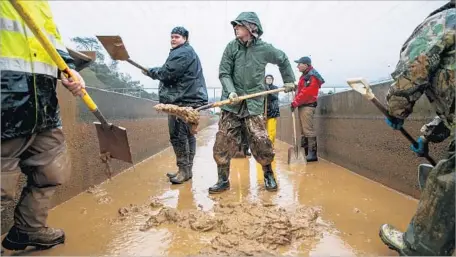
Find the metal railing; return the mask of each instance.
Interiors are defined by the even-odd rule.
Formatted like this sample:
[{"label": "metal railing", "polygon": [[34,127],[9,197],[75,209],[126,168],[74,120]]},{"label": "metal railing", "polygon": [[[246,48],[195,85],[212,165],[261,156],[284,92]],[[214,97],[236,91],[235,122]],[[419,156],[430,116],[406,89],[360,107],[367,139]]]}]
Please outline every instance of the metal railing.
[{"label": "metal railing", "polygon": [[[158,100],[158,87],[151,87],[149,88],[117,88],[103,89],[107,91],[119,93],[136,97],[144,97],[146,91],[149,94],[147,98],[154,100]],[[348,85],[324,85],[320,90],[320,95],[324,95],[337,93],[352,90]],[[207,87],[209,102],[219,101],[221,97],[222,89],[221,87]],[[291,94],[284,94],[279,97],[279,104],[282,105],[289,104],[291,101]],[[374,81],[370,81],[370,85],[375,85],[393,81],[391,77],[387,78],[382,78]],[[220,108],[213,108],[214,114]]]}]

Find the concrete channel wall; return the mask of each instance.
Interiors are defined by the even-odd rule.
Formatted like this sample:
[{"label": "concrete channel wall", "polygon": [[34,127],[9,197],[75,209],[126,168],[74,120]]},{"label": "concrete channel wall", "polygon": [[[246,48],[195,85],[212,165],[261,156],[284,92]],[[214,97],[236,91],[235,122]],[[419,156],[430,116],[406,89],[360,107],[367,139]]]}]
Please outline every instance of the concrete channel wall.
[{"label": "concrete channel wall", "polygon": [[[52,201],[52,207],[57,205],[71,198],[93,186],[102,182],[108,178],[105,164],[101,162],[99,155],[99,148],[94,121],[97,121],[81,100],[75,98],[59,84],[58,89],[58,95],[63,123],[63,127],[68,147],[72,165],[71,178],[67,183],[59,187]],[[91,88],[86,89],[109,122],[126,128],[134,163],[138,163],[147,158],[170,146],[168,132],[167,115],[158,113],[152,108],[157,102]],[[1,222],[2,234],[6,233],[12,224],[14,205],[10,203],[2,213]],[[132,166],[131,164],[112,159],[111,166],[113,176]],[[207,113],[202,113],[199,130],[217,122],[217,118]],[[25,176],[21,177],[21,182],[17,190],[19,195],[25,182]]]},{"label": "concrete channel wall", "polygon": [[[323,96],[318,99],[318,105],[315,116],[319,156],[323,158],[377,182],[411,196],[419,199],[419,192],[417,184],[417,166],[421,163],[428,163],[424,158],[419,158],[409,149],[410,143],[404,138],[400,132],[390,129],[386,124],[381,112],[370,102],[352,90],[331,95]],[[426,97],[422,97],[415,105],[413,114],[405,121],[404,128],[415,138],[419,135],[419,131],[422,125],[432,120],[435,115]],[[281,116],[278,125],[277,138],[291,144],[293,136],[291,114],[289,108],[284,106],[281,110]],[[447,140],[439,144],[430,144],[430,155],[437,161],[445,156],[445,151],[450,141]],[[388,82],[372,86],[373,91],[379,100],[384,103],[387,92],[391,82]],[[298,145],[300,136],[299,121],[297,121]]]}]

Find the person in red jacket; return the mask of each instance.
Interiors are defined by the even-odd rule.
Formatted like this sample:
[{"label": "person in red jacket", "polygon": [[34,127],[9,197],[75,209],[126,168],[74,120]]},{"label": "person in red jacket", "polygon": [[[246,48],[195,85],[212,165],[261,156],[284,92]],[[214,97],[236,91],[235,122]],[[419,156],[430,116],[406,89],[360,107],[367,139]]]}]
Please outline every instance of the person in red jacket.
[{"label": "person in red jacket", "polygon": [[303,139],[302,145],[305,149],[305,152],[308,153],[306,158],[308,162],[318,161],[317,152],[317,142],[316,133],[314,129],[313,119],[317,103],[317,98],[320,87],[325,82],[321,75],[312,67],[310,57],[303,57],[295,61],[298,65],[297,67],[302,74],[299,80],[295,98],[291,104],[291,109],[292,113],[297,107],[298,109],[299,117]]}]

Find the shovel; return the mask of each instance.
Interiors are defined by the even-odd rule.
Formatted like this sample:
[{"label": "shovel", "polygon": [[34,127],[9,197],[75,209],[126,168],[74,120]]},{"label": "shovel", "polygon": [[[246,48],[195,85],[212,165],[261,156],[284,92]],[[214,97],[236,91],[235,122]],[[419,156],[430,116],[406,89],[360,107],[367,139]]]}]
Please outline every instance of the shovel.
[{"label": "shovel", "polygon": [[[82,89],[83,93],[82,99],[88,108],[97,118],[101,122],[94,122],[97,132],[102,160],[107,163],[110,158],[115,158],[126,162],[133,163],[127,136],[126,129],[122,127],[115,126],[107,122],[105,118],[102,114],[85,89]],[[20,1],[14,0],[10,0],[11,3],[16,10],[39,41],[43,47],[65,76],[69,77],[74,81],[78,81],[77,77],[72,73],[67,65],[47,37],[41,30],[24,7]]]},{"label": "shovel", "polygon": [[306,164],[307,162],[306,157],[304,152],[303,154],[303,148],[298,145],[297,140],[296,124],[295,111],[290,112],[292,116],[293,136],[293,141],[294,145],[288,148],[288,164]]},{"label": "shovel", "polygon": [[[199,111],[222,106],[225,105],[234,103],[234,101],[230,99],[226,99],[226,100],[210,103],[206,105],[194,109],[190,107],[180,107],[175,105],[169,104],[158,104],[153,107],[158,111],[165,112],[171,115],[177,116],[182,119],[186,122],[190,124],[192,128],[192,133],[196,134],[196,128],[199,122]],[[285,91],[285,87],[272,90],[264,91],[247,95],[240,96],[237,98],[239,102],[248,99],[266,95]]]},{"label": "shovel", "polygon": [[[371,89],[369,84],[365,79],[361,78],[356,78],[347,80],[349,86],[372,102],[386,117],[391,118],[387,110],[383,105],[375,96]],[[418,147],[418,143],[415,140],[405,129],[401,127],[400,131],[404,137],[408,139],[410,143],[411,143],[416,147]],[[423,156],[435,167],[436,163],[433,158],[428,155]]]},{"label": "shovel", "polygon": [[127,62],[147,73],[148,73],[148,69],[147,69],[143,66],[130,59],[130,57],[120,36],[96,36],[108,53],[113,60],[127,61]]},{"label": "shovel", "polygon": [[80,71],[86,68],[91,65],[96,58],[96,52],[94,51],[77,51],[67,47],[67,50],[70,55],[75,61],[75,66],[76,66],[75,70],[79,72]]}]

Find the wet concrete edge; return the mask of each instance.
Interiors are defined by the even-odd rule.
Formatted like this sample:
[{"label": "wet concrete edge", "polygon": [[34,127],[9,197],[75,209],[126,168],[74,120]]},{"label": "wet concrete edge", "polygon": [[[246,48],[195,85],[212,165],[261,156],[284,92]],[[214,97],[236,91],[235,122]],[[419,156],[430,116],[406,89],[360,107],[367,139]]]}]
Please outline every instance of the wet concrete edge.
[{"label": "wet concrete edge", "polygon": [[[317,110],[315,116],[319,156],[370,179],[410,196],[418,199],[420,194],[417,183],[417,168],[420,163],[428,163],[424,158],[418,158],[409,148],[410,143],[398,132],[391,129],[386,125],[383,114],[369,101],[362,97],[358,92],[348,91],[325,96],[319,98]],[[415,105],[413,114],[406,120],[404,127],[412,136],[416,138],[422,125],[432,120],[435,114],[426,97],[422,97]],[[292,145],[293,136],[291,114],[288,106],[282,106],[281,111],[281,116],[278,123],[277,138]],[[447,140],[439,144],[430,144],[430,155],[437,161],[444,157],[449,141]],[[380,101],[384,103],[390,82],[372,86],[373,92]],[[297,122],[298,142],[300,137],[299,122]]]}]

